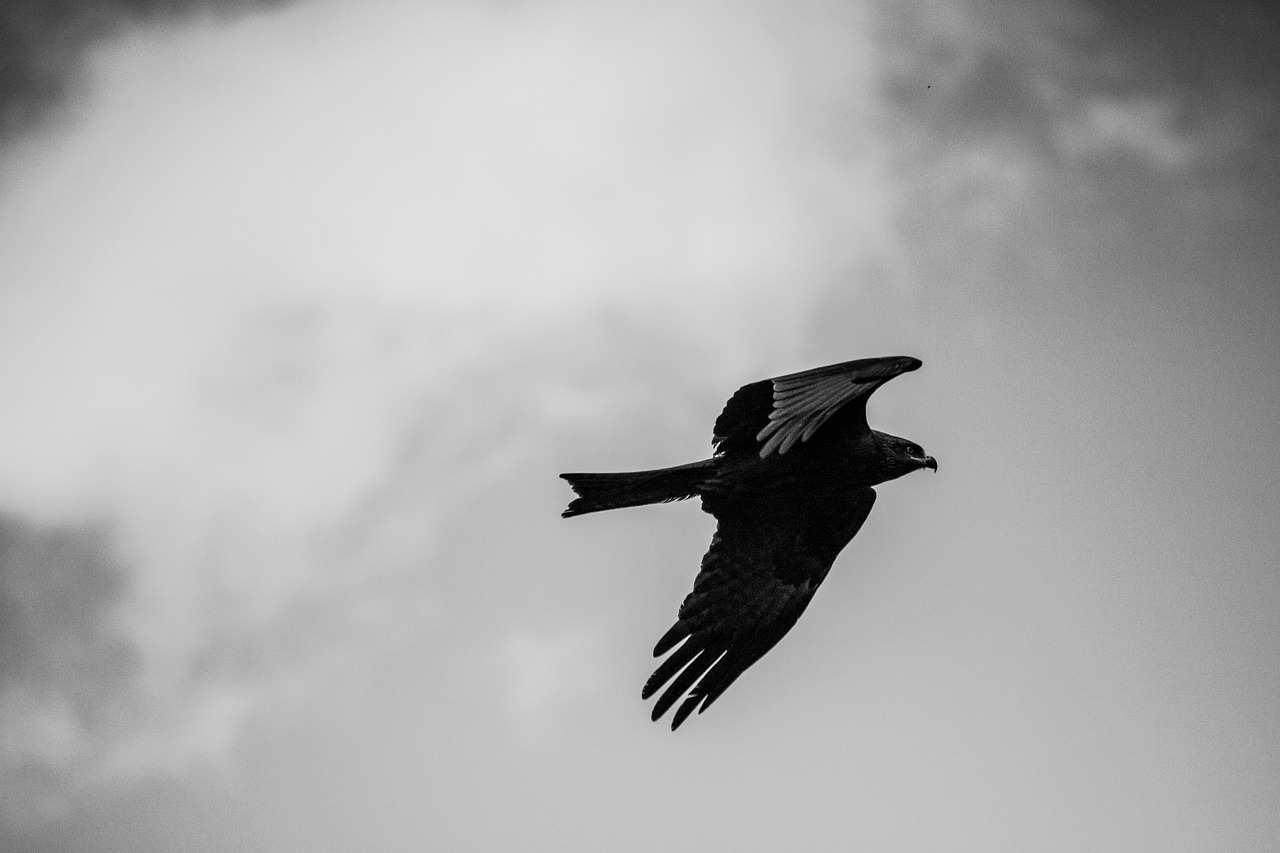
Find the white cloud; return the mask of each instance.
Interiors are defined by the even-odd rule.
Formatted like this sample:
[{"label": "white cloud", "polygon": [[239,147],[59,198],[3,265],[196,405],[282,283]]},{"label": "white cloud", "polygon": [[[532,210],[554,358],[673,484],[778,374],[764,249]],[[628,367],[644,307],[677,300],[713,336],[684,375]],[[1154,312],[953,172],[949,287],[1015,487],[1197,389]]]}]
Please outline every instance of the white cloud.
[{"label": "white cloud", "polygon": [[[891,251],[885,192],[869,140],[876,122],[853,120],[874,102],[856,19],[824,20],[817,7],[725,11],[710,4],[516,6],[315,3],[233,22],[138,30],[98,51],[89,98],[68,130],[6,151],[0,221],[0,508],[47,526],[105,518],[125,584],[102,618],[138,655],[111,723],[68,717],[64,701],[77,685],[53,685],[54,705],[20,703],[19,686],[2,688],[17,731],[64,732],[27,742],[55,770],[103,781],[232,751],[236,730],[282,681],[398,625],[386,625],[384,600],[427,595],[441,509],[538,448],[549,424],[592,404],[578,383],[608,363],[583,364],[567,334],[612,311],[653,325],[653,353],[693,350],[708,382],[740,375],[741,361],[799,349],[811,292],[860,260]],[[531,712],[590,688],[590,637],[512,638],[514,706]],[[836,101],[851,119],[833,128],[825,108]]]}]

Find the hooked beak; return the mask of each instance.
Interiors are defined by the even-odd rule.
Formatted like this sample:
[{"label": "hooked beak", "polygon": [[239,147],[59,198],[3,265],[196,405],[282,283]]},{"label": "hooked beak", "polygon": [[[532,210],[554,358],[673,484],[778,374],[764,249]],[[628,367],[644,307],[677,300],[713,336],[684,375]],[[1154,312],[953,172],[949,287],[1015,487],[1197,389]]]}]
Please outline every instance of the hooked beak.
[{"label": "hooked beak", "polygon": [[931,456],[925,456],[920,467],[932,469],[936,473],[938,469],[938,465],[936,460]]}]

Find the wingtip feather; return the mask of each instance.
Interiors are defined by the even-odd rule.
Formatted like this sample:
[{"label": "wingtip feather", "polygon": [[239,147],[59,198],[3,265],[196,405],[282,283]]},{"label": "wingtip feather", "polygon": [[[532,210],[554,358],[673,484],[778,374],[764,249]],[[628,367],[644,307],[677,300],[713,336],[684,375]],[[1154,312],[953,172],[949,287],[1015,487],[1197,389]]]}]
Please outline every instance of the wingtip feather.
[{"label": "wingtip feather", "polygon": [[674,651],[651,675],[643,687],[641,696],[642,700],[646,700],[654,694],[691,660],[695,657],[700,648],[690,643],[686,643]]},{"label": "wingtip feather", "polygon": [[654,657],[660,657],[675,646],[676,644],[689,635],[689,628],[681,621],[677,621],[657,642],[652,653]]},{"label": "wingtip feather", "polygon": [[695,695],[689,697],[682,703],[673,716],[670,730],[675,731],[689,717],[702,697]]}]

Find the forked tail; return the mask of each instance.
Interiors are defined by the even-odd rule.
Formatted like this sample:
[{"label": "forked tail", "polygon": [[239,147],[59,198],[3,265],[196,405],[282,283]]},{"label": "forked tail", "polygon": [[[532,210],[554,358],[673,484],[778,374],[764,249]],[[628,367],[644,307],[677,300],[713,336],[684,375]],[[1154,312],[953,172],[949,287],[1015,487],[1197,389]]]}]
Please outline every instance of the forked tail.
[{"label": "forked tail", "polygon": [[570,503],[561,516],[567,517],[604,510],[686,499],[698,493],[698,488],[715,470],[714,460],[708,459],[676,467],[634,472],[600,473],[571,473],[561,474],[579,497]]}]

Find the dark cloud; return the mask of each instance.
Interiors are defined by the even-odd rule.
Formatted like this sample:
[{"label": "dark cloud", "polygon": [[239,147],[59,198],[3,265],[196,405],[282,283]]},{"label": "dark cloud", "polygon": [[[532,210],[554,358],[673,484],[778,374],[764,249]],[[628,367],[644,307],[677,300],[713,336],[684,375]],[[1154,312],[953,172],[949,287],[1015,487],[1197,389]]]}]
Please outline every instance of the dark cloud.
[{"label": "dark cloud", "polygon": [[[1264,3],[1096,3],[1067,6],[1025,1],[971,5],[969,16],[956,16],[943,4],[906,3],[887,12],[889,42],[895,49],[883,80],[904,138],[911,140],[897,153],[907,195],[901,222],[932,251],[920,261],[919,279],[951,283],[958,302],[995,280],[1020,283],[1000,297],[1015,306],[1032,292],[1028,288],[1075,270],[1046,289],[1068,313],[1091,310],[1075,298],[1080,262],[1096,276],[1108,263],[1139,268],[1114,286],[1138,292],[1185,270],[1183,290],[1214,281],[1225,298],[1261,307],[1277,255],[1268,236],[1280,227],[1280,67],[1272,60],[1280,49],[1280,13]],[[1140,245],[1149,257],[1133,256]]]},{"label": "dark cloud", "polygon": [[1098,57],[1108,59],[1123,55],[1128,60],[1122,64],[1107,60],[1095,66],[1095,72],[1109,73],[1116,78],[1116,85],[1137,86],[1160,92],[1175,88],[1222,93],[1232,88],[1274,84],[1280,76],[1273,59],[1280,48],[1280,12],[1274,4],[1253,0],[1209,4],[1192,0],[1169,2],[1146,0],[1112,3],[1093,0],[1085,5],[1095,15]]},{"label": "dark cloud", "polygon": [[36,662],[36,656],[48,646],[61,645],[60,637],[74,638],[75,645],[94,645],[98,639],[101,605],[113,599],[119,591],[120,576],[105,558],[101,531],[82,527],[45,527],[7,517],[0,517],[0,677],[7,679],[33,677],[39,679],[49,662]]},{"label": "dark cloud", "polygon": [[38,124],[67,100],[68,95],[82,82],[85,58],[95,43],[112,36],[126,26],[184,18],[200,13],[228,16],[284,5],[288,0],[11,0],[0,5],[0,143]]},{"label": "dark cloud", "polygon": [[63,772],[80,764],[93,733],[111,729],[138,668],[133,645],[112,626],[111,610],[123,591],[123,575],[112,559],[106,534],[95,525],[45,526],[0,515],[0,711],[6,731],[16,738],[0,754],[0,786],[6,793],[2,810],[19,817],[48,803],[43,797],[59,789]]},{"label": "dark cloud", "polygon": [[889,92],[900,106],[933,113],[940,119],[976,127],[1042,126],[1046,117],[1065,106],[1060,99],[1084,96],[1175,98],[1179,102],[1177,121],[1183,130],[1193,130],[1224,115],[1256,110],[1255,120],[1275,119],[1276,111],[1264,97],[1280,88],[1280,68],[1273,60],[1280,48],[1280,11],[1272,4],[1249,2],[1210,4],[1198,2],[1095,2],[1066,6],[1030,0],[973,4],[962,20],[942,6],[926,2],[901,4],[885,11],[886,33],[896,48],[887,77]]}]

